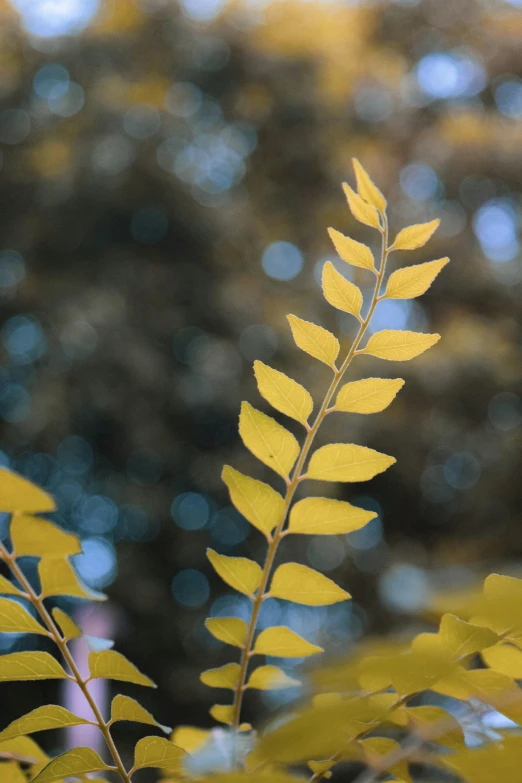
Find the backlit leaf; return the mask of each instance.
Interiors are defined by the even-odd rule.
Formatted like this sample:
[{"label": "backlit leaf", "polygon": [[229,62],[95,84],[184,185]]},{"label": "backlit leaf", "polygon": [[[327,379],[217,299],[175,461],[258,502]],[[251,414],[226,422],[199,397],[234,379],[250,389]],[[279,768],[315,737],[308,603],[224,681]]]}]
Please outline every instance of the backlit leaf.
[{"label": "backlit leaf", "polygon": [[353,482],[366,481],[383,472],[396,462],[395,458],[366,447],[353,444],[329,444],[315,451],[311,458],[306,478],[320,480]]},{"label": "backlit leaf", "polygon": [[340,345],[336,337],[329,331],[313,323],[301,319],[293,315],[288,315],[287,318],[289,322],[294,340],[296,344],[299,348],[313,357],[335,369],[335,362],[339,353]]},{"label": "backlit leaf", "polygon": [[329,260],[323,265],[322,282],[323,292],[327,302],[335,308],[353,315],[360,320],[361,316],[361,309],[363,301],[362,294],[359,288],[349,281],[335,269],[334,265]]},{"label": "backlit leaf", "polygon": [[340,258],[347,263],[353,266],[373,271],[375,271],[374,257],[369,247],[345,235],[333,228],[329,228],[328,233]]},{"label": "backlit leaf", "polygon": [[354,168],[356,178],[358,194],[367,202],[376,208],[379,212],[384,213],[387,205],[386,199],[357,159],[353,158],[352,161]]},{"label": "backlit leaf", "polygon": [[0,513],[13,513],[22,511],[34,513],[48,512],[56,510],[56,505],[54,499],[48,494],[31,482],[16,473],[2,467],[0,470]]},{"label": "backlit leaf", "polygon": [[22,736],[49,729],[57,729],[84,724],[94,725],[89,721],[77,716],[60,706],[54,705],[49,705],[37,708],[9,724],[9,726],[0,733],[0,742],[15,737]]},{"label": "backlit leaf", "polygon": [[198,779],[198,783],[306,783],[305,779],[279,771],[275,772],[271,771],[267,773],[264,769],[258,772],[239,771],[216,774],[206,777]]},{"label": "backlit leaf", "polygon": [[295,563],[285,563],[278,567],[273,577],[270,589],[270,596],[310,606],[317,606],[328,605],[349,599],[350,595],[328,578],[307,566]]},{"label": "backlit leaf", "polygon": [[307,657],[324,651],[322,648],[309,642],[290,629],[284,626],[273,626],[262,631],[257,637],[254,648],[254,653],[280,657]]},{"label": "backlit leaf", "polygon": [[477,748],[463,750],[458,753],[449,754],[439,757],[439,761],[451,772],[458,775],[468,783],[520,783],[520,760],[522,753],[522,737],[518,736],[505,737],[499,742],[489,742]]},{"label": "backlit leaf", "polygon": [[152,715],[135,700],[127,696],[119,694],[114,697],[111,707],[111,722],[126,721],[136,722],[144,724],[156,726],[166,733],[170,732],[171,728],[158,723]]},{"label": "backlit leaf", "polygon": [[168,772],[179,773],[182,769],[182,763],[185,752],[180,748],[175,745],[171,741],[160,737],[153,736],[140,739],[135,747],[134,769],[151,768],[157,768],[170,771]]},{"label": "backlit leaf", "polygon": [[67,678],[67,674],[62,667],[49,653],[36,651],[32,652],[16,652],[0,656],[0,682],[7,681],[22,681],[52,679],[63,679]]},{"label": "backlit leaf", "polygon": [[62,596],[60,595],[82,598],[95,601],[103,601],[107,599],[104,595],[93,591],[83,584],[71,564],[65,559],[57,559],[50,557],[43,557],[38,564],[38,571],[41,587],[42,597]]},{"label": "backlit leaf", "polygon": [[235,690],[239,681],[240,667],[238,663],[228,663],[221,667],[207,670],[200,674],[200,680],[206,685],[210,687],[225,688]]},{"label": "backlit leaf", "polygon": [[450,261],[448,257],[421,264],[407,267],[396,271],[390,276],[385,293],[386,298],[401,299],[408,299],[418,297],[426,292],[444,266]]},{"label": "backlit leaf", "polygon": [[360,741],[360,745],[367,763],[377,771],[387,771],[393,774],[396,779],[400,779],[401,783],[412,783],[412,779],[408,770],[408,762],[405,760],[400,760],[392,764],[392,758],[401,751],[401,746],[397,741],[386,737],[371,737]]},{"label": "backlit leaf", "polygon": [[406,713],[412,729],[415,733],[426,742],[430,741],[438,743],[453,750],[459,750],[466,747],[462,728],[455,718],[445,710],[438,706],[424,705],[419,707],[407,708]]},{"label": "backlit leaf", "polygon": [[217,721],[228,725],[232,725],[233,719],[234,709],[232,705],[223,705],[215,704],[210,708],[209,712],[212,717]]},{"label": "backlit leaf", "polygon": [[272,418],[257,410],[247,402],[242,402],[239,424],[239,432],[244,444],[257,458],[284,478],[288,477],[299,453],[299,445],[295,437],[287,430]]},{"label": "backlit leaf", "polygon": [[231,501],[239,512],[255,527],[267,536],[280,521],[284,513],[285,503],[281,495],[266,483],[254,479],[241,473],[229,466],[225,466],[222,473],[222,477],[229,490]]},{"label": "backlit leaf", "polygon": [[58,625],[66,641],[76,638],[82,637],[82,631],[68,615],[56,606],[52,611],[53,618]]},{"label": "backlit leaf", "polygon": [[248,628],[246,622],[238,618],[220,617],[214,618],[209,618],[205,620],[205,626],[214,637],[227,644],[242,648],[246,638]]},{"label": "backlit leaf", "polygon": [[3,783],[26,783],[27,779],[16,762],[12,761],[1,764],[0,769],[0,776]]},{"label": "backlit leaf", "polygon": [[491,668],[514,679],[522,680],[522,651],[513,645],[509,644],[498,644],[487,649],[483,649],[481,655],[487,665]]},{"label": "backlit leaf", "polygon": [[318,497],[301,499],[292,508],[289,521],[288,533],[294,533],[312,535],[337,534],[346,534],[362,528],[371,520],[377,516],[376,512],[370,511],[354,506],[347,502]]},{"label": "backlit leaf", "polygon": [[313,409],[313,401],[308,391],[301,385],[284,374],[266,365],[260,361],[254,361],[254,371],[260,394],[277,410],[296,420],[305,425]]},{"label": "backlit leaf", "polygon": [[522,580],[507,576],[495,574],[491,574],[484,582],[484,594],[488,611],[495,619],[496,630],[503,631],[513,628],[522,631]]},{"label": "backlit leaf", "polygon": [[426,244],[438,227],[440,223],[440,219],[436,219],[426,223],[412,225],[401,230],[397,236],[390,250],[411,250],[416,249]]},{"label": "backlit leaf", "polygon": [[80,747],[68,751],[50,761],[44,768],[30,783],[53,783],[63,778],[80,776],[90,772],[106,771],[116,769],[105,764],[98,754],[94,750],[84,747]]},{"label": "backlit leaf", "polygon": [[475,653],[493,645],[498,641],[498,635],[494,632],[487,628],[483,628],[464,621],[451,614],[445,614],[441,620],[439,633],[441,642],[446,649],[455,659]]},{"label": "backlit leaf", "polygon": [[42,557],[48,555],[55,558],[71,556],[81,553],[81,546],[78,538],[74,535],[63,530],[49,521],[27,514],[14,514],[10,526],[10,533],[14,551],[17,557],[26,555]]},{"label": "backlit leaf", "polygon": [[255,670],[251,674],[246,687],[261,690],[282,689],[290,687],[295,687],[301,685],[300,681],[291,677],[278,667],[269,665],[259,667]]},{"label": "backlit leaf", "polygon": [[100,652],[91,652],[89,655],[89,667],[91,679],[95,679],[100,678],[128,682],[148,687],[156,687],[154,683],[137,669],[130,661],[121,654],[112,650],[104,650]]},{"label": "backlit leaf", "polygon": [[408,331],[396,330],[384,330],[376,333],[371,336],[365,348],[360,353],[374,356],[378,358],[396,361],[402,361],[412,359],[421,354],[439,341],[441,335],[435,334],[426,334]]},{"label": "backlit leaf", "polygon": [[13,583],[4,577],[0,575],[0,595],[19,595],[19,596],[23,594]]},{"label": "backlit leaf", "polygon": [[203,747],[209,738],[211,733],[209,729],[202,729],[191,726],[179,726],[175,728],[171,738],[173,743],[187,752],[193,754]]},{"label": "backlit leaf", "polygon": [[49,632],[18,602],[4,598],[0,598],[0,633],[31,633],[48,636]]},{"label": "backlit leaf", "polygon": [[343,190],[347,199],[350,210],[355,219],[364,224],[380,230],[380,223],[378,213],[374,206],[368,203],[356,193],[347,183],[343,183]]},{"label": "backlit leaf", "polygon": [[400,379],[369,378],[345,384],[338,393],[334,410],[344,412],[367,414],[377,413],[388,407],[404,384],[404,380]]},{"label": "backlit leaf", "polygon": [[230,586],[234,589],[251,597],[260,585],[263,573],[261,567],[254,561],[240,557],[231,557],[219,554],[211,549],[207,549],[207,556],[217,574]]}]

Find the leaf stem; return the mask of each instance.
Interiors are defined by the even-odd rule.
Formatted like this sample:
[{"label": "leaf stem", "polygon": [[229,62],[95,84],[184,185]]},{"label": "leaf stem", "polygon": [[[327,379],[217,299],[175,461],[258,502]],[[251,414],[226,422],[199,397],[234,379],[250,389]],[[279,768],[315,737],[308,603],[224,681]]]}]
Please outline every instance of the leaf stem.
[{"label": "leaf stem", "polygon": [[95,700],[89,691],[87,685],[88,680],[83,678],[68,647],[52,617],[45,606],[42,597],[35,592],[27,578],[18,564],[14,553],[10,553],[0,541],[0,559],[5,561],[13,574],[23,587],[28,599],[44,623],[72,673],[74,681],[78,684],[95,717],[98,726],[104,738],[120,776],[124,783],[131,783],[131,773],[127,772],[110,732],[108,723],[106,723],[100,710]]},{"label": "leaf stem", "polygon": [[242,703],[249,661],[261,605],[266,595],[266,590],[279,544],[284,534],[284,527],[297,487],[304,477],[302,471],[316,435],[325,417],[329,411],[329,405],[341,381],[353,358],[370,322],[377,304],[389,251],[388,244],[388,229],[387,218],[383,215],[381,263],[379,270],[376,274],[376,283],[369,310],[361,324],[346,357],[339,368],[334,368],[334,375],[315,420],[308,430],[291,478],[287,483],[284,512],[270,542],[263,570],[262,580],[254,600],[245,643],[241,654],[239,678],[235,692],[232,726],[237,730],[240,724]]}]

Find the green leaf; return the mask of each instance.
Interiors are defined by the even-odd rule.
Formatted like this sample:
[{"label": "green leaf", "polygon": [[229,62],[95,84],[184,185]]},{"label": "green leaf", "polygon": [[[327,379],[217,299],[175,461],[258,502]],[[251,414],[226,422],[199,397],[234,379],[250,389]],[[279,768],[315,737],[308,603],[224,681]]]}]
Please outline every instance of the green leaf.
[{"label": "green leaf", "polygon": [[20,596],[24,593],[16,587],[13,583],[4,577],[0,575],[0,594],[6,595],[16,595]]},{"label": "green leaf", "polygon": [[324,652],[323,648],[309,642],[290,629],[284,626],[273,626],[262,631],[257,637],[254,648],[254,653],[279,657],[307,657],[319,653]]},{"label": "green leaf", "polygon": [[201,673],[200,678],[201,682],[210,687],[225,688],[235,690],[239,682],[240,668],[239,663],[228,663],[221,667],[207,670]]},{"label": "green leaf", "polygon": [[35,512],[37,513],[55,511],[56,507],[54,499],[48,494],[28,480],[17,474],[5,468],[0,468],[0,512],[13,514],[17,512]]},{"label": "green leaf", "polygon": [[293,563],[286,563],[278,567],[273,577],[270,589],[270,596],[310,606],[319,606],[328,605],[349,599],[351,595],[320,573],[304,565]]},{"label": "green leaf", "polygon": [[0,633],[32,633],[47,636],[49,636],[49,632],[19,603],[10,599],[0,598]]},{"label": "green leaf", "polygon": [[347,502],[324,498],[314,498],[301,499],[292,508],[287,533],[313,535],[336,534],[346,534],[360,529],[377,516],[375,512],[356,507]]},{"label": "green leaf", "polygon": [[426,334],[408,331],[396,330],[382,330],[372,335],[369,340],[365,348],[356,353],[371,355],[382,359],[396,361],[403,361],[412,359],[418,356],[430,348],[440,340],[440,335],[436,334]]},{"label": "green leaf", "polygon": [[9,726],[0,733],[0,742],[15,737],[22,736],[49,729],[57,729],[84,724],[96,725],[91,722],[75,715],[63,707],[55,705],[49,705],[37,708],[9,724]]},{"label": "green leaf", "polygon": [[168,771],[175,774],[182,771],[182,764],[185,753],[182,749],[173,744],[171,741],[160,737],[153,736],[143,738],[135,745],[134,770],[145,768],[157,768]]},{"label": "green leaf", "polygon": [[306,321],[293,315],[288,315],[287,318],[289,322],[294,340],[296,344],[299,348],[313,357],[326,364],[333,369],[335,369],[335,361],[339,353],[340,347],[339,342],[335,336],[327,330],[311,322]]},{"label": "green leaf", "polygon": [[38,572],[40,580],[42,597],[67,596],[82,598],[94,601],[102,601],[106,600],[106,596],[91,590],[83,584],[71,564],[65,559],[58,559],[46,556],[41,559],[38,565]]},{"label": "green leaf", "polygon": [[75,638],[80,638],[82,635],[82,631],[68,615],[59,608],[56,607],[52,609],[52,615],[60,630],[65,640],[68,641]]},{"label": "green leaf", "polygon": [[169,727],[158,723],[152,715],[134,699],[124,695],[119,694],[114,697],[111,707],[111,722],[127,721],[136,722],[159,727],[163,732],[168,733],[173,730]]},{"label": "green leaf", "polygon": [[327,302],[335,308],[352,315],[361,321],[361,309],[363,302],[362,293],[359,288],[349,281],[335,269],[334,265],[329,260],[323,265],[322,280],[323,293]]},{"label": "green leaf", "polygon": [[94,750],[84,747],[80,747],[73,750],[68,751],[50,761],[47,765],[30,783],[52,783],[61,779],[73,776],[76,777],[92,772],[115,770],[115,767],[111,767],[105,764],[98,754]]},{"label": "green leaf", "polygon": [[257,563],[246,558],[221,555],[211,549],[207,549],[207,556],[215,571],[229,586],[238,591],[251,597],[260,585],[263,573],[261,567]]},{"label": "green leaf", "polygon": [[369,480],[386,470],[396,462],[395,458],[366,447],[353,444],[329,444],[317,450],[312,455],[306,477],[312,479],[331,481],[358,482]]},{"label": "green leaf", "polygon": [[301,385],[283,373],[272,368],[259,361],[254,361],[254,371],[260,394],[277,410],[296,420],[305,425],[313,409],[313,400],[308,391]]},{"label": "green leaf", "polygon": [[278,667],[269,665],[259,667],[255,670],[251,674],[246,687],[261,690],[284,689],[284,688],[300,686],[302,682],[291,677]]},{"label": "green leaf", "polygon": [[121,654],[112,650],[104,650],[100,652],[91,652],[89,655],[89,662],[90,678],[95,679],[100,678],[128,682],[148,687],[156,687],[152,680],[143,674],[126,658]]},{"label": "green leaf", "polygon": [[391,403],[404,384],[404,380],[398,379],[369,378],[349,383],[344,385],[338,394],[334,409],[336,411],[369,414],[381,412]]},{"label": "green leaf", "polygon": [[299,454],[299,445],[295,437],[287,430],[272,418],[257,410],[247,402],[242,402],[239,424],[239,432],[244,444],[258,459],[284,478],[288,478],[290,472]]},{"label": "green leaf", "polygon": [[224,466],[222,477],[229,490],[231,500],[236,508],[250,523],[264,534],[268,536],[280,521],[284,513],[285,503],[281,495],[265,483],[246,476],[229,466]]},{"label": "green leaf", "polygon": [[54,558],[71,556],[82,553],[81,546],[78,538],[74,535],[64,531],[49,521],[27,514],[14,514],[10,526],[10,533],[14,552],[17,557],[24,556],[50,556]]},{"label": "green leaf", "polygon": [[24,681],[50,679],[66,679],[67,675],[62,667],[48,652],[18,652],[0,656],[0,682],[9,681]]},{"label": "green leaf", "polygon": [[236,618],[217,617],[215,618],[209,618],[205,620],[205,626],[215,638],[226,643],[243,649],[248,629],[246,624],[243,620]]}]

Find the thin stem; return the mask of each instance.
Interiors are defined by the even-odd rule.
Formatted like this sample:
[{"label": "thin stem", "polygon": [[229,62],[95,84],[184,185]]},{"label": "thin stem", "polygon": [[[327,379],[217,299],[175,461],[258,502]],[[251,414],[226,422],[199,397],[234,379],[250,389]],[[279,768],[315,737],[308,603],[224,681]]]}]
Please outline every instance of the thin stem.
[{"label": "thin stem", "polygon": [[35,609],[49,631],[52,638],[70,669],[74,680],[78,684],[96,719],[97,724],[104,738],[115,764],[116,768],[124,783],[131,783],[131,774],[126,771],[119,753],[110,732],[108,723],[106,723],[96,702],[88,689],[86,680],[82,676],[69,649],[58,628],[44,604],[42,597],[37,595],[16,561],[15,555],[7,550],[0,541],[0,558],[5,561],[18,581],[23,587],[28,599]]},{"label": "thin stem", "polygon": [[252,654],[252,646],[258,618],[263,600],[267,597],[266,590],[279,544],[284,535],[284,526],[298,485],[305,477],[302,471],[316,435],[325,417],[329,411],[329,405],[346,371],[355,355],[372,317],[377,303],[389,251],[388,244],[388,229],[387,220],[384,215],[382,234],[382,247],[380,268],[376,275],[376,283],[369,310],[365,318],[361,321],[359,329],[349,350],[339,369],[335,368],[333,378],[313,424],[309,427],[291,478],[287,485],[284,512],[270,542],[263,570],[262,580],[254,600],[245,643],[241,654],[239,680],[235,694],[232,726],[237,729],[240,725],[241,709],[249,661]]}]

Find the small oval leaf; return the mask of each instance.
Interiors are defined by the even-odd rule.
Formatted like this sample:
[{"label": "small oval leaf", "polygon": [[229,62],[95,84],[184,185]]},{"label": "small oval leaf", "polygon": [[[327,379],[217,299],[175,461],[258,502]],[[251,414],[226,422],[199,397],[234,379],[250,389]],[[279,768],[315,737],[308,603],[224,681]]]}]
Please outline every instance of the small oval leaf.
[{"label": "small oval leaf", "polygon": [[251,674],[246,687],[261,690],[265,690],[282,689],[292,687],[301,686],[301,681],[291,677],[278,667],[269,665],[259,667],[255,670]]},{"label": "small oval leaf", "polygon": [[223,723],[227,725],[232,725],[233,719],[234,709],[232,705],[223,705],[215,704],[210,708],[209,713],[216,721]]},{"label": "small oval leaf", "polygon": [[307,478],[319,480],[353,482],[366,481],[385,471],[396,462],[395,458],[366,447],[353,444],[330,444],[319,449],[312,455],[307,474]]},{"label": "small oval leaf", "polygon": [[362,294],[359,288],[349,281],[335,269],[334,265],[329,260],[323,265],[322,282],[323,292],[327,302],[335,308],[353,315],[360,320],[361,318],[361,309],[363,301]]},{"label": "small oval leaf", "polygon": [[270,589],[270,596],[310,606],[319,606],[328,605],[349,599],[350,595],[331,580],[315,570],[303,565],[295,563],[286,563],[278,567],[273,577]]},{"label": "small oval leaf", "polygon": [[205,671],[201,673],[200,678],[201,682],[210,687],[225,688],[235,690],[239,682],[240,668],[239,663],[230,663],[223,666]]},{"label": "small oval leaf", "polygon": [[365,414],[378,413],[388,407],[404,384],[404,380],[400,379],[369,378],[345,384],[341,389],[337,397],[334,409],[335,411]]},{"label": "small oval leaf", "polygon": [[268,536],[280,521],[285,511],[285,502],[281,495],[266,483],[253,479],[227,465],[223,467],[222,478],[229,490],[231,500],[236,508],[250,523],[264,534]]},{"label": "small oval leaf", "polygon": [[337,534],[346,534],[360,529],[377,516],[376,512],[370,511],[354,506],[347,502],[318,497],[316,498],[306,498],[299,501],[292,507],[288,529],[288,533],[312,535]]},{"label": "small oval leaf", "polygon": [[353,266],[375,272],[375,264],[373,255],[369,247],[351,238],[332,228],[328,228],[329,235],[340,258],[347,263]]},{"label": "small oval leaf", "polygon": [[399,299],[410,299],[420,296],[426,292],[444,266],[450,261],[448,257],[412,266],[397,270],[390,276],[384,297],[388,298]]},{"label": "small oval leaf", "polygon": [[299,444],[292,434],[272,418],[257,410],[247,402],[242,402],[239,424],[239,432],[245,446],[262,462],[286,479],[289,475],[299,453]]},{"label": "small oval leaf", "polygon": [[219,554],[211,549],[207,549],[207,556],[215,571],[228,585],[242,593],[252,597],[259,586],[262,578],[262,568],[254,561],[240,557],[231,557]]},{"label": "small oval leaf", "polygon": [[66,679],[67,675],[62,667],[49,653],[36,651],[37,652],[18,652],[0,656],[0,681],[27,681],[49,679]]},{"label": "small oval leaf", "polygon": [[301,385],[283,373],[272,368],[257,359],[254,363],[254,371],[260,394],[277,410],[296,420],[305,425],[313,408],[313,401],[308,391]]},{"label": "small oval leaf", "polygon": [[84,747],[80,747],[68,751],[53,759],[47,765],[30,783],[53,783],[64,778],[81,776],[91,772],[106,771],[113,770],[116,768],[106,765],[97,753],[89,748]]},{"label": "small oval leaf", "polygon": [[81,629],[76,624],[68,615],[56,606],[52,611],[52,616],[59,627],[65,640],[68,641],[72,639],[81,637],[82,633]]},{"label": "small oval leaf", "polygon": [[176,774],[182,772],[182,764],[185,753],[182,749],[173,744],[170,740],[155,736],[143,738],[135,745],[134,770],[145,768],[158,768]]},{"label": "small oval leaf", "polygon": [[192,755],[199,750],[205,745],[211,734],[211,730],[196,728],[198,727],[180,725],[175,728],[171,739],[174,744]]},{"label": "small oval leaf", "polygon": [[278,657],[301,658],[324,652],[323,648],[309,642],[290,629],[284,626],[275,626],[264,630],[257,637],[254,648],[254,653]]},{"label": "small oval leaf", "polygon": [[238,618],[220,617],[205,619],[205,626],[215,638],[225,643],[241,648],[243,648],[248,630],[247,624],[242,620]]},{"label": "small oval leaf", "polygon": [[368,203],[376,208],[381,214],[385,212],[387,204],[386,200],[381,192],[369,175],[357,159],[353,157],[352,161],[354,168],[356,178],[358,194]]},{"label": "small oval leaf", "polygon": [[114,697],[111,707],[111,722],[127,721],[140,723],[159,727],[163,732],[168,733],[172,731],[172,729],[157,722],[153,716],[134,699],[124,695],[119,694]]},{"label": "small oval leaf", "polygon": [[381,229],[378,213],[374,206],[368,203],[356,193],[353,190],[347,183],[343,183],[343,189],[351,212],[354,218],[360,222],[373,228]]},{"label": "small oval leaf", "polygon": [[24,556],[33,556],[42,557],[47,555],[54,558],[71,556],[81,553],[81,545],[77,536],[63,530],[49,521],[27,514],[21,514],[15,513],[12,518],[10,532],[14,552],[17,557]]},{"label": "small oval leaf", "polygon": [[294,340],[297,346],[302,350],[335,370],[335,362],[339,353],[340,345],[336,337],[329,331],[311,322],[306,321],[293,315],[288,315],[287,318],[289,322]]},{"label": "small oval leaf", "polygon": [[152,680],[143,674],[123,655],[113,650],[105,650],[98,652],[91,652],[89,655],[89,667],[91,680],[100,678],[128,682],[148,687],[156,687]]},{"label": "small oval leaf", "polygon": [[75,715],[63,707],[55,705],[49,705],[37,708],[18,719],[14,721],[0,733],[0,742],[14,737],[23,736],[44,730],[57,729],[84,724],[96,725],[91,722]]},{"label": "small oval leaf", "polygon": [[439,341],[441,335],[435,334],[426,334],[408,331],[394,330],[384,330],[376,333],[371,336],[365,348],[358,353],[370,355],[383,359],[395,361],[403,361],[413,359],[431,347]]},{"label": "small oval leaf", "polygon": [[49,632],[18,602],[4,598],[0,598],[0,633],[32,633],[47,636],[49,636]]},{"label": "small oval leaf", "polygon": [[19,512],[41,513],[54,511],[56,507],[54,499],[47,493],[30,481],[8,469],[1,467],[0,472],[0,512],[13,514]]},{"label": "small oval leaf", "polygon": [[95,601],[102,601],[106,600],[106,596],[91,590],[83,584],[71,564],[65,559],[58,559],[46,556],[41,559],[38,565],[38,571],[41,587],[41,594],[43,598],[58,596],[70,596]]},{"label": "small oval leaf", "polygon": [[440,219],[436,219],[425,223],[412,225],[401,230],[397,236],[390,250],[411,250],[416,249],[426,244],[438,227],[440,223]]}]

